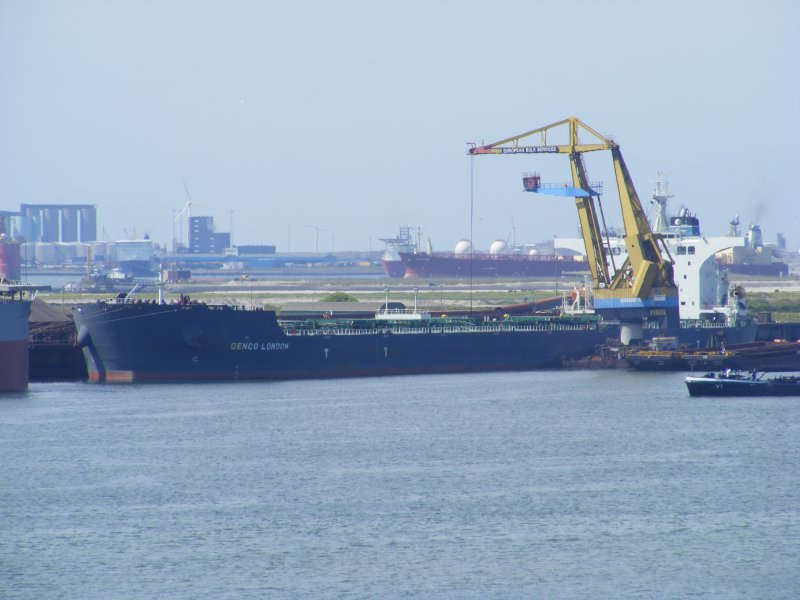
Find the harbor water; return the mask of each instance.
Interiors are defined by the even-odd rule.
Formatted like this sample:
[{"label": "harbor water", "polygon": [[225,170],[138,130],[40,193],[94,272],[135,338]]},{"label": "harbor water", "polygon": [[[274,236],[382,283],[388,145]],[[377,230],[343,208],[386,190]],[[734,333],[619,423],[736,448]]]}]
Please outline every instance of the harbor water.
[{"label": "harbor water", "polygon": [[424,376],[267,383],[142,385],[32,384],[26,394],[0,397],[0,598],[20,598],[798,598],[800,588],[800,403],[791,398],[691,399],[680,374],[597,371],[538,372]]}]

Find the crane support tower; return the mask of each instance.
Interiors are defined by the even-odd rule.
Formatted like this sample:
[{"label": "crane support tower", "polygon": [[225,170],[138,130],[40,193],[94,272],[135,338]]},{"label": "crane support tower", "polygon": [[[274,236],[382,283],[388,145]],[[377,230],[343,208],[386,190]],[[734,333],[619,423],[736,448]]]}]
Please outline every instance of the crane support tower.
[{"label": "crane support tower", "polygon": [[[469,147],[469,155],[492,155],[557,153],[569,155],[573,187],[563,187],[555,193],[540,185],[538,175],[524,177],[524,191],[574,196],[585,246],[589,269],[592,275],[595,311],[607,318],[619,320],[622,324],[622,341],[626,343],[642,337],[644,322],[656,322],[661,329],[679,327],[678,288],[674,281],[673,267],[674,263],[661,234],[652,232],[617,142],[600,134],[575,117],[569,117],[561,121],[486,145]],[[607,260],[610,250],[598,217],[598,206],[602,217],[599,193],[590,187],[583,160],[583,153],[610,150],[612,158],[625,232],[625,239],[628,255],[623,265],[613,275]],[[569,127],[568,144],[548,145],[547,136],[550,131],[565,125]],[[521,145],[520,141],[531,136],[539,136],[539,145]],[[586,132],[592,139],[592,143],[580,143],[579,132]]]}]

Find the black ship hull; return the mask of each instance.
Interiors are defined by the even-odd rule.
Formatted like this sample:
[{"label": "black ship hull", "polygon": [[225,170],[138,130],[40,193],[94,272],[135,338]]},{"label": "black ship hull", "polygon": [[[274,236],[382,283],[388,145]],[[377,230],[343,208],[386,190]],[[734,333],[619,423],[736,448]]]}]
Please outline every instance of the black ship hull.
[{"label": "black ship hull", "polygon": [[546,320],[509,323],[468,321],[459,324],[436,320],[389,325],[373,319],[359,325],[336,322],[321,322],[317,328],[279,323],[272,311],[240,310],[226,306],[98,303],[75,309],[74,315],[90,381],[145,381],[256,380],[378,376],[385,375],[521,370],[562,367],[563,360],[591,355],[596,347],[615,335],[615,329],[590,320]]},{"label": "black ship hull", "polygon": [[737,376],[725,376],[713,377],[711,373],[703,377],[686,377],[686,385],[691,396],[748,397],[800,396],[800,378],[794,377],[778,377],[770,379],[759,379]]}]

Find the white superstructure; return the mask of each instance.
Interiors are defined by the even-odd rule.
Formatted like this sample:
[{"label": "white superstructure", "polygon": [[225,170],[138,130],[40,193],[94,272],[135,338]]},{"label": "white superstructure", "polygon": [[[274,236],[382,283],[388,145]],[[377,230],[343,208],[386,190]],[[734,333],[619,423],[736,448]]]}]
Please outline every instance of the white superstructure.
[{"label": "white superstructure", "polygon": [[[730,290],[727,272],[719,267],[715,259],[715,254],[733,247],[745,246],[745,238],[728,236],[708,237],[700,233],[699,221],[695,215],[684,208],[674,217],[667,219],[666,212],[667,200],[673,197],[669,192],[667,179],[662,175],[657,184],[652,198],[657,210],[653,222],[653,231],[663,235],[674,263],[674,279],[679,288],[680,316],[682,320],[700,320],[723,321],[731,325],[737,322],[744,309],[741,289]],[[613,270],[621,267],[626,257],[624,238],[610,237],[607,242],[610,249],[609,265]],[[583,238],[555,238],[556,247],[585,252]]]}]

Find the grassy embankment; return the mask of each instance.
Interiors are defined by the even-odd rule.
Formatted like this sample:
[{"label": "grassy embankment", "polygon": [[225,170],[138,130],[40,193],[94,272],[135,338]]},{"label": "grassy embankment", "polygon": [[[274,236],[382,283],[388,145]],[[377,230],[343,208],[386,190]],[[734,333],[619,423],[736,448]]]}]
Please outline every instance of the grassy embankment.
[{"label": "grassy embankment", "polygon": [[748,292],[746,299],[751,312],[755,313],[760,312],[771,312],[773,320],[781,322],[800,322],[800,292],[788,291],[775,291],[771,292]]}]

